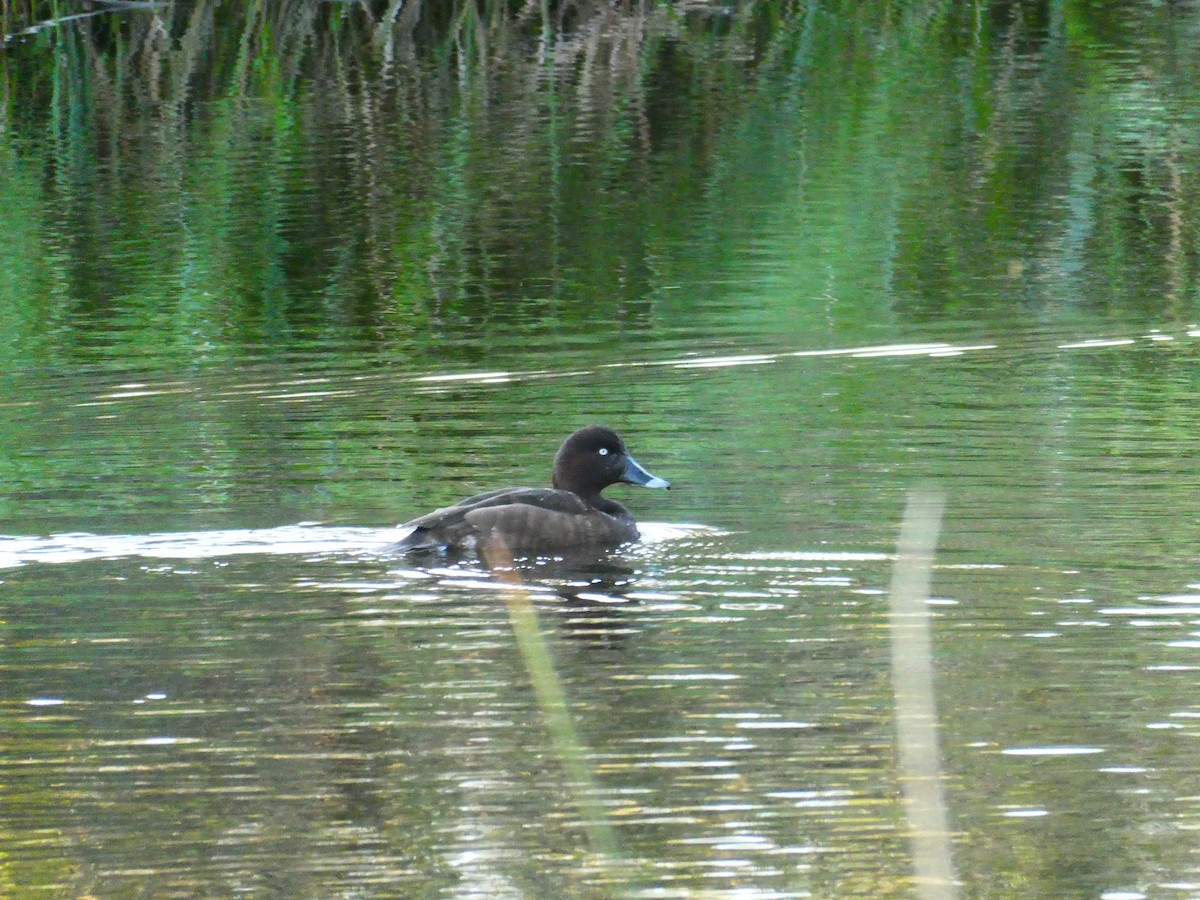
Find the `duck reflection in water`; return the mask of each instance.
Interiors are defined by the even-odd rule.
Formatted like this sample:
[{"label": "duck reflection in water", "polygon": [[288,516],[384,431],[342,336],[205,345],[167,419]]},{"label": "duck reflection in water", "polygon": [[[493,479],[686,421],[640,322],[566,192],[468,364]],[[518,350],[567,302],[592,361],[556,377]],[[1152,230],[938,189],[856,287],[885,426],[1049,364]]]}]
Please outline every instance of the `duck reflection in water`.
[{"label": "duck reflection in water", "polygon": [[627,595],[637,582],[637,570],[609,551],[566,551],[554,557],[520,557],[515,559],[497,544],[483,554],[483,562],[504,581],[514,584],[536,585],[543,590],[548,589],[574,607],[604,607],[627,601]]},{"label": "duck reflection in water", "polygon": [[595,647],[615,647],[631,634],[629,621],[624,613],[636,600],[627,596],[637,582],[637,573],[633,568],[601,551],[568,552],[553,558],[514,558],[503,545],[495,543],[482,554],[483,562],[499,580],[509,585],[531,604],[537,598],[556,596],[564,602],[555,606],[554,611],[566,636]]}]

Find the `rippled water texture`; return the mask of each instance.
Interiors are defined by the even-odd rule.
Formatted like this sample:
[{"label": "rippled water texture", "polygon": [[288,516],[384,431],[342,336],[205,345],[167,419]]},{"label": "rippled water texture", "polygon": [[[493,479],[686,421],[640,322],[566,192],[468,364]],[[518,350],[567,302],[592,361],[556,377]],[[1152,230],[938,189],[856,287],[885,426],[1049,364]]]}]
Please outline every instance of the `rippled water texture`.
[{"label": "rippled water texture", "polygon": [[[1200,10],[1194,4],[872,3],[270,4],[243,10],[199,1],[114,9],[16,2],[0,17],[0,674],[0,895],[18,897],[916,897],[910,766],[897,738],[920,716],[902,686],[929,662],[939,750],[915,761],[939,765],[958,897],[1200,898],[1200,567],[1196,169]],[[544,485],[561,438],[593,420],[611,424],[671,492],[610,488],[638,517],[643,540],[617,551],[487,566],[478,559],[398,556],[399,523],[474,492],[508,484]],[[911,619],[889,613],[901,519],[911,492],[945,501],[931,572],[929,660],[898,640]]]}]

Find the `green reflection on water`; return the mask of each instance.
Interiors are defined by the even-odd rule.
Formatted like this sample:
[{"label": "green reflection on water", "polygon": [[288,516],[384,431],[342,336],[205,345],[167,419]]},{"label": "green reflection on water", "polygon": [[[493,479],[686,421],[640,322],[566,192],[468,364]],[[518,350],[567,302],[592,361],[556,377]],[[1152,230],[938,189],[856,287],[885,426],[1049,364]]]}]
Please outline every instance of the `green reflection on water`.
[{"label": "green reflection on water", "polygon": [[439,21],[428,9],[382,30],[365,7],[282,5],[273,19],[240,21],[199,3],[89,17],[13,42],[3,59],[5,192],[6,274],[0,301],[11,362],[39,365],[61,353],[206,355],[226,349],[382,345],[420,361],[511,357],[534,340],[624,350],[643,341],[759,340],[804,334],[818,344],[970,314],[1001,325],[1059,305],[1188,316],[1196,240],[1187,176],[1195,164],[1195,81],[1171,76],[1176,56],[1196,53],[1183,21],[1147,3],[1133,12],[1147,37],[1131,44],[1099,11],[1060,6],[1051,21],[945,7],[894,13],[884,4],[847,16],[816,4],[763,4],[682,14],[655,3],[623,16],[594,9],[592,46],[568,29],[547,46],[536,23],[493,7],[486,30],[466,29],[475,15]]},{"label": "green reflection on water", "polygon": [[[304,520],[383,526],[497,483],[542,483],[561,436],[592,419],[620,426],[638,456],[680,487],[668,497],[622,496],[642,519],[703,522],[733,532],[718,542],[660,548],[638,562],[641,588],[671,598],[554,645],[568,691],[629,845],[671,884],[901,897],[910,889],[895,805],[881,619],[874,606],[904,489],[917,478],[937,478],[949,495],[942,564],[934,585],[952,599],[936,630],[951,808],[964,835],[963,873],[973,890],[1067,896],[1190,877],[1192,617],[1153,616],[1153,626],[1073,607],[1126,608],[1193,589],[1196,363],[1196,16],[1175,4],[973,3],[548,4],[549,20],[502,5],[404,4],[393,24],[381,4],[270,3],[256,14],[200,1],[49,24],[0,54],[0,530],[17,534],[251,527]],[[577,865],[579,849],[498,607],[464,583],[401,584],[389,564],[291,558],[173,573],[124,560],[4,573],[5,721],[15,801],[0,826],[25,842],[0,868],[0,892],[69,883],[77,892],[138,889],[142,863],[173,891],[248,883],[297,895],[377,884],[513,886],[531,896],[603,891]],[[796,351],[939,340],[993,347],[958,356],[790,357]],[[1098,746],[1105,761],[1003,757],[1000,748],[1048,744]],[[9,32],[58,15],[50,3],[6,4]],[[163,735],[144,723],[184,721],[178,746],[127,743]],[[754,356],[743,365],[677,368],[688,357]],[[138,704],[172,680],[159,722]],[[27,706],[57,690],[70,698],[63,711]],[[1079,342],[1114,335],[1134,344],[1090,350]],[[852,561],[786,560],[826,548]],[[348,571],[369,590],[328,588]],[[177,829],[148,856],[145,835]],[[210,867],[215,846],[234,856],[226,869]]]}]

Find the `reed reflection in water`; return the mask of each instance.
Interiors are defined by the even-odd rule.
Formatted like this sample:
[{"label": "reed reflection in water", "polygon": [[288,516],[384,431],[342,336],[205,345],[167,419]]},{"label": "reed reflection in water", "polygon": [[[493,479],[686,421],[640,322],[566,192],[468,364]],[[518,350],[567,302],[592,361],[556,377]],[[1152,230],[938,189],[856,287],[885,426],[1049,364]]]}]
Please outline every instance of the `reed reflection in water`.
[{"label": "reed reflection in water", "polygon": [[[0,66],[0,522],[0,782],[0,894],[18,896],[612,896],[912,896],[914,886],[901,790],[886,591],[905,494],[933,478],[948,498],[927,606],[954,860],[964,896],[1200,895],[1195,856],[1197,611],[1196,262],[1196,12],[1185,4],[738,3],[277,3],[243,8],[201,1],[97,11],[34,1],[0,4],[6,40]],[[540,483],[563,433],[597,419],[634,435],[679,491],[631,503],[649,539],[595,566],[518,563],[560,685],[627,873],[597,864],[573,785],[546,730],[497,580],[474,560],[419,564],[387,554],[397,521],[500,483]]]}]

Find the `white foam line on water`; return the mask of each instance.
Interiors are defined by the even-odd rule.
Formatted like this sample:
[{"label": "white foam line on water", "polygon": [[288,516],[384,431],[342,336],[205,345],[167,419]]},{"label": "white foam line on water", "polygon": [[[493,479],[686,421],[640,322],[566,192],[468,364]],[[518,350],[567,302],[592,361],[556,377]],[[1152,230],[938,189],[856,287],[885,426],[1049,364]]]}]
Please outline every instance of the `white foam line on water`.
[{"label": "white foam line on water", "polygon": [[745,355],[741,356],[708,357],[674,363],[674,368],[685,369],[730,367],[736,366],[770,364],[777,361],[779,357],[774,355]]},{"label": "white foam line on water", "polygon": [[1037,757],[1056,757],[1086,755],[1099,754],[1105,752],[1102,748],[1074,746],[1047,746],[1045,747],[1024,747],[1008,748],[1001,751],[1003,755],[1012,756]]},{"label": "white foam line on water", "polygon": [[493,381],[513,378],[515,373],[504,371],[497,371],[493,372],[473,372],[449,374],[420,376],[412,380],[419,382],[443,382],[466,381]]},{"label": "white foam line on water", "polygon": [[132,389],[119,391],[97,396],[97,400],[110,400],[125,399],[172,394],[195,393],[195,388],[167,388],[155,389],[148,386],[141,389]]},{"label": "white foam line on water", "polygon": [[859,358],[923,356],[935,357],[958,356],[970,352],[998,349],[998,345],[989,343],[985,344],[957,345],[941,342],[929,343],[896,344],[790,351],[766,354],[752,354],[686,357],[636,362],[622,362],[605,364],[602,368],[634,368],[671,367],[681,369],[694,369],[730,366],[767,364],[788,358],[823,357],[852,357]]},{"label": "white foam line on water", "polygon": [[1100,615],[1123,616],[1140,616],[1145,617],[1186,615],[1200,615],[1200,606],[1173,606],[1171,607],[1125,607],[1103,608],[1099,610]]},{"label": "white foam line on water", "polygon": [[[271,528],[141,534],[113,534],[71,533],[46,536],[0,536],[0,570],[32,563],[72,563],[90,560],[136,557],[169,560],[205,559],[246,554],[280,555],[380,553],[409,533],[401,527],[381,528],[331,527],[309,523]],[[643,542],[648,544],[699,537],[712,537],[726,533],[703,525],[656,523],[642,523]]]},{"label": "white foam line on water", "polygon": [[1133,339],[1127,339],[1091,339],[1078,342],[1062,344],[1057,345],[1057,348],[1062,350],[1073,349],[1089,349],[1131,345],[1137,342]]},{"label": "white foam line on water", "polygon": [[917,344],[909,346],[900,345],[891,347],[865,349],[851,354],[854,358],[902,357],[915,356],[922,356],[934,354],[944,354],[954,349],[949,345],[942,344],[926,345]]},{"label": "white foam line on water", "polygon": [[[690,370],[771,364],[787,358],[842,357],[861,359],[917,357],[939,359],[998,349],[999,345],[993,343],[955,344],[943,342],[915,342],[785,351],[756,354],[695,355],[665,359],[600,364],[596,369],[669,367]],[[454,372],[411,376],[408,381],[417,385],[417,392],[442,392],[456,385],[493,385],[537,379],[557,379],[594,375],[595,369]],[[218,397],[262,396],[282,402],[298,402],[353,395],[353,391],[336,388],[336,380],[326,376],[312,376],[269,382],[248,383],[235,389],[213,394]],[[128,382],[74,405],[108,407],[124,401],[175,393],[196,394],[196,388],[185,381],[165,381],[157,383]],[[1137,338],[1098,338],[1056,344],[1058,350],[1093,349],[1134,345],[1139,342],[1174,342],[1178,338],[1155,329]],[[329,385],[327,391],[295,392],[286,388],[305,385]],[[374,374],[351,376],[350,381],[376,380],[385,376]],[[0,409],[34,404],[20,402],[0,403]],[[1184,333],[1187,337],[1200,337],[1200,329],[1192,327]]]},{"label": "white foam line on water", "polygon": [[892,554],[872,552],[831,551],[753,551],[737,554],[724,554],[716,557],[720,559],[737,560],[817,562],[851,562],[884,561],[892,558]]},{"label": "white foam line on water", "polygon": [[[939,359],[998,349],[1000,345],[993,343],[955,344],[944,342],[916,342],[788,351],[754,354],[695,355],[656,360],[604,363],[597,369],[666,367],[686,370],[769,364],[788,358],[843,357],[862,359],[920,357]],[[460,384],[494,385],[537,378],[556,378],[586,376],[595,372],[591,369],[556,371],[542,370],[522,371],[488,371],[449,373],[413,376],[410,381],[423,386],[421,390],[436,390],[441,386]],[[1090,339],[1055,345],[1059,350],[1104,348],[1137,344],[1138,338],[1113,338],[1109,339]],[[1176,340],[1171,336],[1156,331],[1142,336],[1142,340],[1160,342]],[[1200,338],[1200,330],[1189,330],[1186,335]]]},{"label": "white foam line on water", "polygon": [[797,357],[851,356],[865,358],[873,356],[906,355],[934,352],[943,352],[951,349],[952,345],[945,343],[915,343],[913,344],[896,344],[852,347],[848,348],[829,348],[818,350],[805,350],[788,352],[786,356]]},{"label": "white foam line on water", "polygon": [[292,525],[277,528],[165,533],[138,535],[99,535],[87,533],[60,534],[43,537],[0,537],[0,569],[31,563],[67,563],[109,558],[140,557],[160,559],[204,559],[231,555],[256,554],[286,555],[291,554],[377,551],[398,540],[402,532],[394,528],[381,529]]},{"label": "white foam line on water", "polygon": [[355,396],[357,392],[341,389],[335,390],[331,389],[326,391],[310,391],[300,392],[267,394],[263,395],[264,399],[271,400],[292,401],[331,397],[340,397]]}]

